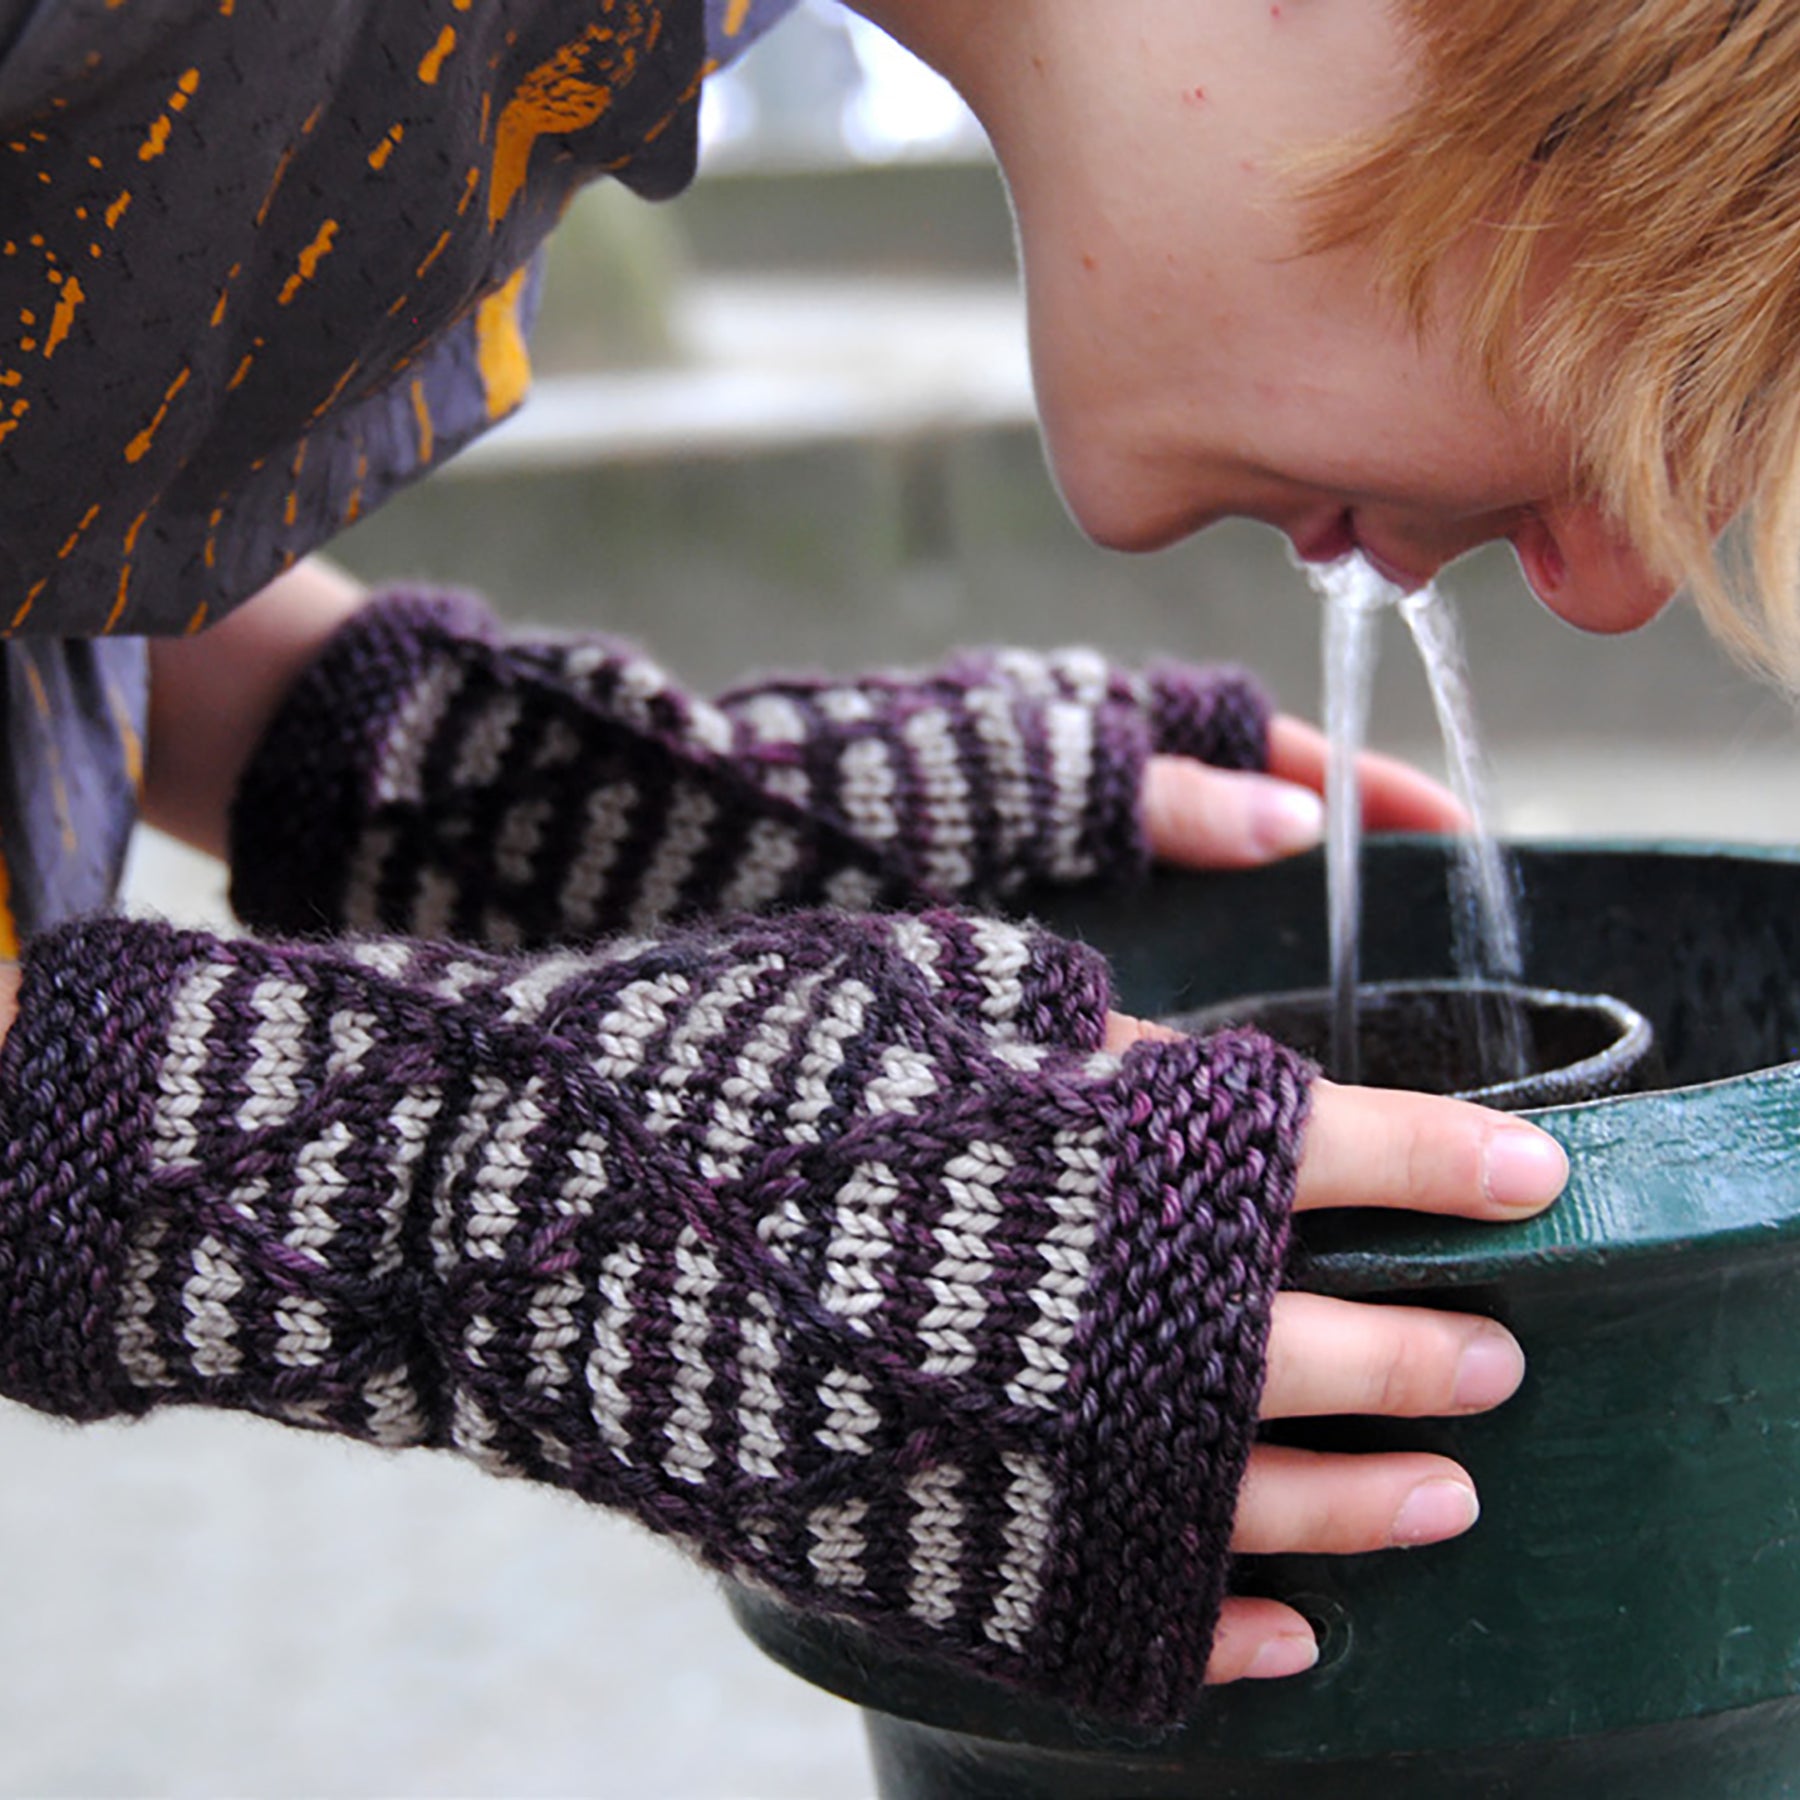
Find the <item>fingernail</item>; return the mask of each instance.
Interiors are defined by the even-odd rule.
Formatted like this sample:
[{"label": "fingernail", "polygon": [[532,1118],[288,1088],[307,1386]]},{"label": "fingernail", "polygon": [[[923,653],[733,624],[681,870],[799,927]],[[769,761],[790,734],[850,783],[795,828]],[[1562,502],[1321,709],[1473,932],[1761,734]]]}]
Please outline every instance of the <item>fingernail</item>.
[{"label": "fingernail", "polygon": [[1297,1675],[1316,1666],[1319,1656],[1319,1645],[1311,1635],[1279,1637],[1266,1643],[1259,1649],[1245,1673],[1245,1678],[1254,1680],[1277,1679]]},{"label": "fingernail", "polygon": [[1411,1492],[1395,1517],[1389,1541],[1398,1548],[1434,1543],[1458,1535],[1471,1527],[1479,1517],[1479,1504],[1473,1489],[1463,1483],[1445,1479],[1424,1482]]},{"label": "fingernail", "polygon": [[1477,1412],[1497,1405],[1514,1394],[1523,1376],[1525,1365],[1523,1353],[1517,1341],[1501,1327],[1491,1326],[1480,1330],[1465,1347],[1457,1365],[1453,1393],[1453,1406]]},{"label": "fingernail", "polygon": [[1249,823],[1251,839],[1259,851],[1272,858],[1295,854],[1315,847],[1323,841],[1325,830],[1325,808],[1320,798],[1310,791],[1281,781],[1269,780],[1256,783],[1251,803]]},{"label": "fingernail", "polygon": [[1491,1203],[1510,1210],[1535,1211],[1550,1203],[1567,1183],[1569,1168],[1566,1154],[1556,1140],[1530,1126],[1513,1126],[1496,1130],[1488,1139],[1483,1158],[1483,1191]]}]

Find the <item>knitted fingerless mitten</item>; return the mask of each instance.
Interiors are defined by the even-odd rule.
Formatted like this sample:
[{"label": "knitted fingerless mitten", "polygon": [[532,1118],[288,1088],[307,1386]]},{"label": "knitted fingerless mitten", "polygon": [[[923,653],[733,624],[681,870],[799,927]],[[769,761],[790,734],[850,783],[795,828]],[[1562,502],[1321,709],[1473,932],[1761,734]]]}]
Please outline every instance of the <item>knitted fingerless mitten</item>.
[{"label": "knitted fingerless mitten", "polygon": [[1010,926],[958,918],[802,915],[534,960],[390,940],[292,947],[109,920],[46,933],[28,953],[20,1016],[0,1055],[0,1389],[34,1406],[82,1420],[181,1402],[231,1407],[391,1445],[436,1444],[635,1514],[738,1577],[1083,1707],[1164,1720],[1193,1699],[1213,1631],[1286,1230],[1306,1075],[1286,1051],[1246,1033],[1098,1054],[1106,981],[1089,953]]},{"label": "knitted fingerless mitten", "polygon": [[641,654],[602,639],[506,642],[484,607],[465,595],[378,599],[340,631],[285,704],[241,781],[232,823],[233,898],[242,918],[268,932],[381,928],[513,947],[589,937],[686,914],[825,902],[844,905],[1001,895],[1034,881],[1128,874],[1147,863],[1137,799],[1146,757],[1167,750],[1238,768],[1264,765],[1268,704],[1245,675],[1168,666],[1132,677],[1090,652],[968,654],[928,676],[771,683],[708,703],[685,694]]}]

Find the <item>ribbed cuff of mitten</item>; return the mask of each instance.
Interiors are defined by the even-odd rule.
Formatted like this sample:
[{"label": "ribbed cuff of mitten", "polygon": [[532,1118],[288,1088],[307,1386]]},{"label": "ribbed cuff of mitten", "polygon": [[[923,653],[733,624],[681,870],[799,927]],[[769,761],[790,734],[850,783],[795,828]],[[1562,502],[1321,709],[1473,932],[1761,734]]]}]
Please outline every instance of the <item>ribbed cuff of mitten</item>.
[{"label": "ribbed cuff of mitten", "polygon": [[143,1177],[157,1083],[164,1070],[168,1002],[179,971],[203,942],[179,933],[101,922],[42,935],[26,948],[17,1013],[0,1056],[0,1392],[77,1421],[145,1411],[155,1401],[129,1381],[120,1360],[120,1300]]},{"label": "ribbed cuff of mitten", "polygon": [[997,921],[808,914],[534,959],[394,940],[288,946],[105,920],[46,933],[28,952],[19,1017],[0,1057],[0,1393],[82,1420],[180,1402],[232,1408],[391,1445],[435,1445],[632,1513],[735,1576],[1031,1690],[1107,1714],[1164,1721],[1192,1703],[1212,1640],[1286,1235],[1308,1073],[1289,1053],[1250,1033],[1137,1046],[1121,1060],[1097,1054],[1107,994],[1092,953]]},{"label": "ribbed cuff of mitten", "polygon": [[1145,761],[1157,752],[1191,755],[1232,767],[1262,766],[1269,703],[1243,673],[1169,665],[1135,676],[1090,651],[964,653],[935,671],[848,678],[769,679],[712,703],[685,692],[640,653],[603,639],[507,640],[482,606],[465,595],[395,592],[373,601],[342,628],[292,693],[244,772],[232,813],[233,898],[242,918],[268,932],[379,928],[513,947],[651,927],[685,915],[822,904],[860,907],[993,897],[1040,884],[1128,878],[1150,860],[1139,811]]},{"label": "ribbed cuff of mitten", "polygon": [[[252,755],[231,805],[228,851],[232,904],[240,917],[265,929],[302,934],[342,929],[346,924],[346,885],[356,877],[352,862],[357,846],[368,844],[377,813],[423,799],[428,784],[445,780],[454,748],[437,740],[444,712],[455,695],[461,671],[444,647],[453,642],[498,648],[499,627],[483,601],[456,590],[399,591],[370,602],[334,633],[288,694]],[[393,747],[385,767],[377,767],[378,748]]]},{"label": "ribbed cuff of mitten", "polygon": [[1306,1108],[1306,1071],[1289,1052],[1250,1032],[1140,1047],[1125,1057],[1112,1119],[1112,1204],[1089,1301],[1063,1476],[1064,1533],[1046,1608],[1045,1671],[1064,1698],[1100,1713],[1156,1722],[1180,1717],[1197,1698],[1227,1582],[1238,1491],[1255,1428],[1271,1305],[1285,1259],[1299,1135]]},{"label": "ribbed cuff of mitten", "polygon": [[1181,663],[1162,662],[1151,665],[1145,675],[1152,747],[1158,753],[1190,757],[1225,769],[1265,771],[1269,759],[1268,733],[1273,707],[1266,688],[1245,670],[1229,668],[1200,669]]}]

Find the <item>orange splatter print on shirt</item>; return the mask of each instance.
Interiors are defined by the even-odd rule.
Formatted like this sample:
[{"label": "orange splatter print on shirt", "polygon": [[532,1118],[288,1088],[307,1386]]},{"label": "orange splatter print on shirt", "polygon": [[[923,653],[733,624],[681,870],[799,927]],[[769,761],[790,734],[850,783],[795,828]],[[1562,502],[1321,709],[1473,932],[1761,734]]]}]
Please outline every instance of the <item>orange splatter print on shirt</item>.
[{"label": "orange splatter print on shirt", "polygon": [[436,85],[444,64],[456,49],[457,37],[454,28],[445,25],[431,49],[422,60],[418,70],[418,78],[423,85]]},{"label": "orange splatter print on shirt", "polygon": [[476,322],[477,355],[490,420],[497,421],[517,408],[523,401],[530,386],[531,364],[518,310],[529,271],[523,268],[478,306]]},{"label": "orange splatter print on shirt", "polygon": [[259,231],[266,223],[271,209],[295,154],[291,145],[280,157],[272,174],[269,185],[259,206],[254,222]]},{"label": "orange splatter print on shirt", "polygon": [[16,631],[23,625],[31,613],[37,601],[49,586],[49,577],[39,579],[28,592],[23,603],[13,617],[10,629]]},{"label": "orange splatter print on shirt", "polygon": [[594,125],[611,107],[616,83],[629,79],[637,60],[637,49],[629,34],[638,22],[635,8],[629,14],[625,36],[608,26],[590,25],[579,37],[526,76],[503,109],[496,135],[492,184],[489,197],[490,226],[499,227],[524,187],[533,149],[541,136],[573,133]]},{"label": "orange splatter print on shirt", "polygon": [[145,139],[138,149],[138,161],[146,163],[153,161],[164,153],[172,130],[173,115],[184,111],[200,83],[199,69],[188,69],[166,101],[167,110],[152,122]]},{"label": "orange splatter print on shirt", "polygon": [[70,277],[60,283],[58,299],[44,344],[43,353],[46,358],[51,357],[68,336],[77,310],[87,298],[78,279]]},{"label": "orange splatter print on shirt", "polygon": [[125,533],[123,543],[123,556],[119,576],[116,597],[111,613],[102,628],[102,635],[110,635],[117,627],[129,603],[133,571],[133,559],[138,538],[153,508],[146,508],[134,521]]},{"label": "orange splatter print on shirt", "polygon": [[184,367],[168,388],[161,404],[150,422],[126,447],[125,458],[128,463],[138,463],[148,453],[174,402],[190,381],[191,369]]},{"label": "orange splatter print on shirt", "polygon": [[11,877],[4,858],[0,856],[0,958],[15,962],[22,952],[21,936],[13,913]]},{"label": "orange splatter print on shirt", "polygon": [[113,681],[109,680],[103,684],[107,705],[115,726],[127,776],[133,787],[141,791],[144,772],[144,755],[142,738],[134,720],[132,710]]},{"label": "orange splatter print on shirt", "polygon": [[416,379],[409,384],[418,435],[418,458],[421,465],[428,465],[433,461],[435,446],[435,432],[423,381]]},{"label": "orange splatter print on shirt", "polygon": [[87,531],[99,515],[101,507],[97,501],[84,514],[74,530],[58,552],[58,560],[65,560],[72,554]]},{"label": "orange splatter print on shirt", "polygon": [[339,230],[338,220],[326,219],[314,238],[300,253],[295,271],[284,285],[279,295],[279,304],[289,306],[304,285],[312,280],[321,262],[331,251]]},{"label": "orange splatter print on shirt", "polygon": [[396,122],[370,154],[368,160],[370,168],[378,172],[385,168],[395,150],[404,138],[404,125]]}]

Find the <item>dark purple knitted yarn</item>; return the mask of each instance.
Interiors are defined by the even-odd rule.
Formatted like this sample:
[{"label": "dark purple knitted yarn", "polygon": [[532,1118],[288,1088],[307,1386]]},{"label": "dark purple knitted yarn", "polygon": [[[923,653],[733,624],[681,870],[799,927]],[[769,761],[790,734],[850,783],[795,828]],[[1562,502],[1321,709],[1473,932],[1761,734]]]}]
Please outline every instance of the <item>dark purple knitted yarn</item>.
[{"label": "dark purple knitted yarn", "polygon": [[601,638],[510,642],[468,596],[396,593],[374,602],[340,631],[290,697],[247,769],[232,814],[233,899],[244,918],[268,931],[380,928],[510,946],[582,939],[700,913],[827,903],[850,907],[1006,895],[1035,883],[1130,877],[1148,864],[1137,805],[1146,757],[1163,749],[1249,767],[1261,759],[1267,704],[1243,676],[1167,665],[1146,679],[1087,651],[967,653],[928,673],[767,680],[710,703],[685,692],[639,652]]},{"label": "dark purple knitted yarn", "polygon": [[1206,683],[1195,682],[1193,670],[1181,664],[1158,663],[1146,671],[1151,695],[1151,731],[1158,752],[1188,756],[1223,768],[1257,771],[1267,768],[1268,730],[1272,708],[1266,689],[1246,670],[1223,668],[1212,670]]},{"label": "dark purple knitted yarn", "polygon": [[[1285,1259],[1294,1152],[1307,1111],[1306,1073],[1287,1052],[1248,1032],[1127,1055],[1115,1126],[1122,1160],[1080,1357],[1067,1491],[1069,1521],[1049,1614],[1066,1622],[1059,1673],[1071,1698],[1099,1712],[1166,1718],[1181,1713],[1200,1685],[1225,1588],[1237,1494],[1254,1433],[1272,1299]],[[1270,1209],[1267,1183],[1280,1182],[1285,1204]]]},{"label": "dark purple knitted yarn", "polygon": [[0,1392],[78,1419],[181,1403],[229,1407],[390,1446],[435,1445],[632,1513],[738,1577],[1021,1686],[1120,1716],[1168,1720],[1192,1702],[1215,1621],[1291,1198],[1306,1074],[1285,1051],[1250,1035],[1137,1046],[1122,1060],[1098,1055],[1107,994],[1097,958],[1028,928],[945,912],[915,917],[818,913],[752,920],[535,957],[398,939],[284,945],[105,920],[44,935],[28,951],[20,1014],[3,1050],[8,1129],[0,1169]]},{"label": "dark purple knitted yarn", "polygon": [[180,933],[130,940],[130,954],[116,955],[126,940],[123,928],[101,924],[79,934],[77,954],[30,960],[18,1018],[0,1051],[0,1304],[0,1389],[45,1410],[80,1421],[145,1410],[154,1402],[117,1382],[114,1356],[120,1271],[138,1204],[139,1153],[146,1134],[171,982],[188,957]]},{"label": "dark purple knitted yarn", "polygon": [[472,647],[498,641],[491,613],[474,595],[445,590],[384,606],[372,604],[333,637],[288,695],[264,735],[234,800],[228,825],[233,907],[247,921],[302,935],[342,928],[347,848],[359,841],[370,823],[370,754],[396,730],[396,711],[427,682],[442,657],[441,643],[462,638]]}]

